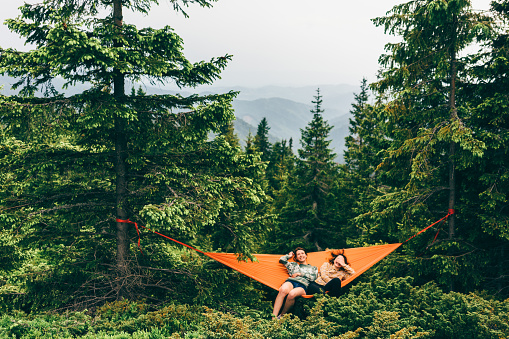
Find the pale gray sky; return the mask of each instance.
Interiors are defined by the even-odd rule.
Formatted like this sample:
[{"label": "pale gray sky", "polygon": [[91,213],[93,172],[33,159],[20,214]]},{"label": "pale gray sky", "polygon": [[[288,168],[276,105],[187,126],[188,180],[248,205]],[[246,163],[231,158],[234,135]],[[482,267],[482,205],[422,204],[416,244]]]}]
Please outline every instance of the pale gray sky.
[{"label": "pale gray sky", "polygon": [[[377,62],[385,43],[395,39],[383,34],[383,28],[374,26],[370,19],[383,15],[396,4],[406,2],[399,0],[358,0],[354,1],[334,0],[220,0],[211,8],[201,8],[195,5],[187,9],[190,19],[174,12],[169,0],[160,0],[160,6],[153,9],[148,16],[134,15],[128,12],[124,13],[125,20],[138,26],[159,28],[165,25],[171,26],[184,40],[186,55],[191,61],[208,60],[214,56],[233,54],[233,60],[222,74],[222,79],[215,83],[221,86],[242,86],[255,87],[269,85],[302,86],[308,85],[343,84],[358,85],[363,77],[374,82],[378,68]],[[2,24],[0,28],[0,47],[12,47],[23,49],[23,43]],[[20,0],[2,0],[1,21],[18,15],[17,8],[24,2]],[[481,10],[488,9],[490,0],[472,0],[473,8]]]}]

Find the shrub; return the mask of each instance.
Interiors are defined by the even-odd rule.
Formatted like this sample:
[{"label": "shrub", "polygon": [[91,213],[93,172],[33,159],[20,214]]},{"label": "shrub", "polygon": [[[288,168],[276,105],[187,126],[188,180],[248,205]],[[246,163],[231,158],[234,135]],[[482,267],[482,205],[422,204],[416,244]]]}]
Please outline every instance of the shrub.
[{"label": "shrub", "polygon": [[60,315],[49,313],[41,314],[35,317],[31,316],[27,316],[20,312],[16,312],[14,316],[5,315],[0,318],[0,337],[11,338],[75,338],[86,334],[92,329],[90,317],[81,312],[67,313]]},{"label": "shrub", "polygon": [[350,293],[339,298],[331,298],[327,297],[324,306],[324,318],[330,322],[338,324],[338,333],[364,328],[367,333],[384,333],[383,338],[389,333],[393,334],[406,328],[408,330],[412,328],[420,334],[435,338],[499,338],[509,335],[509,302],[485,299],[474,294],[465,295],[460,293],[444,293],[433,282],[420,287],[411,286],[412,278],[395,278],[388,280],[377,280],[375,275],[372,281],[358,284],[351,289]]},{"label": "shrub", "polygon": [[157,339],[161,338],[182,339],[252,339],[264,338],[279,339],[320,339],[387,338],[399,339],[446,338],[509,338],[509,300],[502,301],[473,294],[445,293],[434,284],[430,283],[423,286],[412,286],[412,278],[395,278],[383,281],[374,274],[373,279],[355,284],[346,294],[338,298],[322,296],[306,300],[299,300],[295,308],[300,314],[287,314],[279,321],[260,316],[261,312],[248,316],[238,316],[238,312],[223,312],[202,306],[192,306],[173,303],[152,311],[146,303],[124,301],[107,304],[97,310],[93,316],[78,312],[67,312],[63,314],[47,313],[37,315],[27,315],[20,312],[2,316],[0,320],[0,338],[42,338]]},{"label": "shrub", "polygon": [[140,302],[119,301],[107,304],[100,308],[95,314],[96,318],[95,330],[100,331],[110,331],[123,332],[133,334],[139,331],[151,331],[156,328],[160,330],[167,335],[176,332],[182,332],[190,331],[196,328],[202,316],[203,309],[199,306],[194,306],[170,304],[154,311],[148,311],[149,307],[145,304]]}]

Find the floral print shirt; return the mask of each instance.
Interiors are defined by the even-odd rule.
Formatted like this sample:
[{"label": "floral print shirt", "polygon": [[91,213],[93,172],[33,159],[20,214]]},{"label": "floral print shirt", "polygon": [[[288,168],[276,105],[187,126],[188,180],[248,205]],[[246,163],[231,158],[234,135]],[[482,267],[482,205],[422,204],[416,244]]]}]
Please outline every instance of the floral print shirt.
[{"label": "floral print shirt", "polygon": [[[283,264],[287,269],[290,276],[289,280],[297,281],[307,287],[309,282],[313,281],[317,278],[318,274],[318,267],[306,264],[299,264],[295,262],[289,262],[288,259],[292,256],[288,255],[283,255],[278,261]],[[290,277],[296,273],[301,273],[301,275],[294,277]]]}]

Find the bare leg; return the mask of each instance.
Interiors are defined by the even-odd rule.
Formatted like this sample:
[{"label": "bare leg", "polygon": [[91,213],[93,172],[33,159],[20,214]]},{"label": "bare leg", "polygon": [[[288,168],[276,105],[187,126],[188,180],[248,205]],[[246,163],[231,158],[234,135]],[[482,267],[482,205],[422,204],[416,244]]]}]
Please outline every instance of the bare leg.
[{"label": "bare leg", "polygon": [[279,288],[279,292],[275,300],[274,304],[273,315],[277,317],[281,308],[285,297],[292,291],[293,287],[292,283],[288,282],[286,282]]},{"label": "bare leg", "polygon": [[295,299],[300,296],[305,294],[306,292],[303,288],[299,287],[292,289],[288,294],[287,299],[283,308],[281,315],[286,314],[291,308],[294,304],[295,303]]}]

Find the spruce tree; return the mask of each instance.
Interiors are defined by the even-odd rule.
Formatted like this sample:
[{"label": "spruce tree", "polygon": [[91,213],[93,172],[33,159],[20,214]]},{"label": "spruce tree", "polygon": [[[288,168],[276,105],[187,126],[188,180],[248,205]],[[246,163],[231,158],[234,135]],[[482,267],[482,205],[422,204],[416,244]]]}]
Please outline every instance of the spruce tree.
[{"label": "spruce tree", "polygon": [[350,112],[352,116],[349,120],[349,130],[350,134],[345,138],[345,145],[344,160],[349,169],[364,178],[374,177],[376,168],[381,161],[381,157],[377,153],[386,146],[383,144],[384,138],[383,134],[384,130],[383,122],[379,119],[377,107],[373,105],[369,104],[369,89],[367,79],[364,78],[361,83],[360,92],[354,95],[355,102],[353,103]]},{"label": "spruce tree", "polygon": [[258,125],[256,134],[254,138],[254,145],[259,152],[261,152],[261,157],[262,161],[268,161],[270,158],[272,146],[269,140],[268,135],[270,128],[268,125],[267,119],[264,117]]},{"label": "spruce tree", "polygon": [[[167,288],[178,290],[176,275],[156,275],[173,262],[169,243],[161,237],[142,237],[142,248],[153,255],[143,256],[136,247],[138,233],[131,221],[188,242],[215,234],[220,243],[208,242],[195,244],[199,248],[211,250],[220,246],[249,255],[263,227],[256,210],[265,198],[263,190],[251,177],[260,175],[264,167],[254,158],[245,156],[221,138],[209,142],[208,135],[217,132],[234,118],[231,104],[236,92],[201,96],[153,95],[129,90],[131,84],[147,82],[163,84],[173,82],[181,88],[213,83],[231,58],[230,54],[193,64],[184,57],[182,40],[169,26],[159,29],[145,28],[139,29],[123,20],[123,11],[130,10],[147,13],[156,1],[146,0],[81,1],[65,0],[45,0],[40,3],[22,5],[19,18],[7,20],[8,27],[35,47],[27,52],[1,48],[0,73],[15,78],[19,95],[0,98],[2,128],[0,161],[2,184],[0,196],[2,233],[18,232],[22,240],[19,244],[27,260],[44,263],[41,267],[30,265],[39,279],[29,279],[19,302],[41,307],[82,302],[84,307],[109,300],[142,295],[156,297]],[[66,94],[53,85],[56,77],[64,80],[64,87],[83,84],[90,88],[77,95]],[[182,1],[210,7],[212,0]],[[179,1],[171,1],[176,10],[184,10]],[[43,271],[44,264],[49,264],[51,269]],[[49,297],[33,298],[41,294]]]},{"label": "spruce tree", "polygon": [[288,140],[282,140],[274,143],[272,148],[270,160],[267,166],[266,174],[271,190],[273,196],[275,191],[276,192],[282,189],[288,179],[289,175],[293,171],[295,160],[295,156],[287,141]]},{"label": "spruce tree", "polygon": [[222,126],[220,129],[219,135],[225,138],[225,139],[229,144],[231,146],[234,148],[240,148],[240,141],[237,134],[236,134],[233,121],[231,121],[226,125]]},{"label": "spruce tree", "polygon": [[[431,186],[425,185],[421,193],[421,182],[434,182],[443,177],[443,164],[447,164],[447,181],[439,184],[447,187],[447,201],[442,210],[455,209],[456,199],[456,151],[458,144],[463,149],[477,155],[481,155],[483,145],[475,140],[470,129],[465,125],[462,117],[458,115],[457,92],[459,66],[458,53],[473,43],[482,21],[471,9],[470,1],[462,0],[437,1],[433,0],[420,0],[397,5],[390,11],[388,16],[375,19],[375,24],[384,26],[386,33],[402,36],[404,43],[387,44],[386,49],[389,53],[380,58],[382,69],[380,79],[374,86],[381,93],[389,93],[394,97],[387,109],[393,133],[390,137],[400,141],[394,144],[390,157],[397,157],[401,154],[414,153],[409,170],[409,188],[416,191],[418,195],[430,193]],[[455,237],[454,214],[449,219],[449,235],[451,239]],[[437,160],[441,163],[438,168],[434,168]]]},{"label": "spruce tree", "polygon": [[[470,66],[458,55],[488,30],[489,20],[473,11],[469,1],[461,0],[438,1],[430,0],[418,0],[395,6],[385,17],[374,19],[375,25],[385,26],[385,32],[401,37],[402,41],[385,45],[388,53],[380,58],[381,69],[379,81],[373,85],[384,104],[383,119],[387,138],[392,142],[384,155],[384,160],[380,168],[385,174],[384,184],[389,187],[384,195],[374,200],[372,206],[374,210],[366,220],[366,224],[377,225],[376,236],[372,240],[400,241],[445,215],[450,211],[460,211],[466,207],[460,199],[462,173],[458,169],[472,166],[474,158],[482,156],[486,146],[473,131],[469,121],[471,112],[462,91],[469,77],[465,71]],[[447,237],[432,248],[435,260],[415,264],[420,270],[409,269],[413,274],[430,275],[451,289],[464,283],[465,279],[457,279],[460,269],[463,275],[471,271],[468,264],[460,268],[458,263],[465,253],[471,253],[471,249],[464,241],[468,236],[468,227],[462,223],[461,229],[456,226],[456,213],[448,217]],[[419,253],[423,250],[425,238],[420,238],[412,242]],[[434,275],[433,270],[436,265],[444,267],[441,275]]]},{"label": "spruce tree", "polygon": [[[384,149],[390,145],[385,135],[385,128],[381,113],[383,106],[369,104],[369,86],[365,77],[361,83],[360,92],[354,95],[355,100],[352,105],[349,129],[350,135],[345,138],[346,149],[344,153],[345,167],[341,181],[343,182],[345,194],[352,200],[352,206],[351,217],[369,214],[372,208],[370,203],[385,190],[382,186],[383,182],[382,178],[378,178],[377,166],[383,161],[381,155]],[[366,236],[371,233],[365,229],[359,229],[357,220],[352,218],[349,222],[353,234]],[[360,243],[368,238],[357,237]]]},{"label": "spruce tree", "polygon": [[280,212],[280,222],[277,234],[278,240],[283,244],[281,250],[285,251],[292,246],[301,245],[311,250],[319,250],[329,247],[341,247],[344,243],[340,232],[341,226],[337,222],[338,203],[332,193],[331,187],[337,174],[337,165],[334,160],[336,155],[329,147],[330,143],[329,134],[332,127],[323,119],[322,97],[318,88],[317,93],[312,102],[315,107],[310,111],[313,115],[312,119],[306,128],[301,129],[301,147],[298,151],[295,167],[287,186],[283,188],[283,196],[287,200]]},{"label": "spruce tree", "polygon": [[504,298],[508,296],[509,276],[509,212],[506,207],[509,196],[509,158],[507,153],[509,149],[509,111],[507,110],[509,94],[509,63],[506,56],[509,49],[509,30],[506,22],[509,17],[509,1],[497,1],[491,3],[491,12],[493,19],[493,36],[485,41],[481,51],[469,57],[469,63],[474,65],[468,72],[477,81],[464,85],[463,91],[472,112],[468,121],[475,134],[487,147],[481,158],[466,159],[461,161],[462,192],[461,199],[465,206],[461,211],[461,218],[468,227],[468,238],[483,258],[483,288],[492,291]]}]

